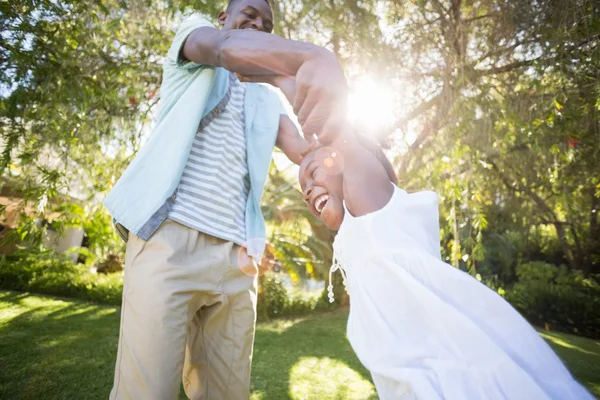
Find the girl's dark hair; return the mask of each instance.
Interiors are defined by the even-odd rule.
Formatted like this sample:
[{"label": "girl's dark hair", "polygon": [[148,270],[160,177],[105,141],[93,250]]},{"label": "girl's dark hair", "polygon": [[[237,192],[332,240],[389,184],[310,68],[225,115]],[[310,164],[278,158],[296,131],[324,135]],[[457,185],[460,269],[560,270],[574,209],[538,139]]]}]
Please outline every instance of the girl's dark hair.
[{"label": "girl's dark hair", "polygon": [[370,151],[374,155],[384,168],[389,178],[392,183],[397,184],[398,178],[396,173],[392,164],[383,151],[382,147],[378,143],[364,135],[357,133],[356,136],[361,145]]}]

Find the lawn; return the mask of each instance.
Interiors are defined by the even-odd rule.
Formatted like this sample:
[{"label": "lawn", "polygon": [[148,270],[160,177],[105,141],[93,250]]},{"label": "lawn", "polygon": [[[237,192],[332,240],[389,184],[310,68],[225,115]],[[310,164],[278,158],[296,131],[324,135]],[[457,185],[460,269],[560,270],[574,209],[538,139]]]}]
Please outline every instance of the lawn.
[{"label": "lawn", "polygon": [[[20,293],[0,291],[0,399],[106,399],[111,387],[118,334],[119,308]],[[258,324],[253,369],[252,400],[313,399],[376,399],[375,391],[367,372],[359,363],[345,338],[346,315],[343,311],[293,320],[282,320]],[[600,343],[587,339],[544,331],[542,335],[552,345],[577,378],[600,396]]]}]

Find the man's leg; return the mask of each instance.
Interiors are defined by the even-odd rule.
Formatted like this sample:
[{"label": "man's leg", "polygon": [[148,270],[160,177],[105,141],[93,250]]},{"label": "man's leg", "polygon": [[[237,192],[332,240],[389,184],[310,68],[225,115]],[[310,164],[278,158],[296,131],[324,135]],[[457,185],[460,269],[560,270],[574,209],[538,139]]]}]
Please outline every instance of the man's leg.
[{"label": "man's leg", "polygon": [[165,221],[147,243],[131,234],[127,247],[120,336],[114,383],[110,399],[121,399],[168,400],[177,398],[180,386],[189,321],[191,304],[201,287],[195,287],[190,283],[194,277],[194,270],[190,267],[189,252],[196,246],[197,232],[171,221]]},{"label": "man's leg", "polygon": [[228,242],[223,242],[227,256],[227,262],[218,273],[220,281],[218,286],[219,296],[206,297],[206,301],[194,316],[187,342],[183,380],[187,396],[193,400],[211,400],[215,399],[240,400],[248,400],[250,395],[250,376],[256,317],[256,266],[241,247]]}]

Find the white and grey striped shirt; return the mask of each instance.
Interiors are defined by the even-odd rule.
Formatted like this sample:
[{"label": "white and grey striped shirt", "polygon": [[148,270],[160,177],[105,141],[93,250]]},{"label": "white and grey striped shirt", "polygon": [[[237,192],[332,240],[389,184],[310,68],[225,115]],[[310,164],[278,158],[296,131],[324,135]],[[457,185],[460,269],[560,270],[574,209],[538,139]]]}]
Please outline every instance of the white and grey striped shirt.
[{"label": "white and grey striped shirt", "polygon": [[168,218],[199,231],[244,246],[246,241],[245,215],[247,198],[250,186],[246,153],[246,142],[244,126],[244,106],[245,84],[232,78],[231,97],[224,111],[197,133],[190,153]]}]

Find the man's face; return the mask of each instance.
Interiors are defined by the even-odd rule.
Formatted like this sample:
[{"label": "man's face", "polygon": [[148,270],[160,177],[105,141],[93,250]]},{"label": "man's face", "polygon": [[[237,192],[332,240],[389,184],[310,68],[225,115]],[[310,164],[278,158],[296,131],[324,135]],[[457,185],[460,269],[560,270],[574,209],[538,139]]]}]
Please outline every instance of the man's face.
[{"label": "man's face", "polygon": [[239,29],[251,29],[271,33],[273,29],[273,16],[271,8],[266,0],[238,0],[231,5],[230,9],[226,12],[219,13],[219,22],[224,30]]}]

